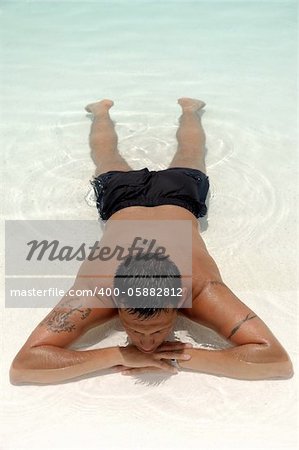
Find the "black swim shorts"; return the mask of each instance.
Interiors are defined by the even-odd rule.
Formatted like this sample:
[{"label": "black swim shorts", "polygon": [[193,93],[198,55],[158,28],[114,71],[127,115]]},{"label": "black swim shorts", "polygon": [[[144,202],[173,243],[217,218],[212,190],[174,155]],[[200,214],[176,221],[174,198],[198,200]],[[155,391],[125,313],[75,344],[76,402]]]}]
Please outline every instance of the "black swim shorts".
[{"label": "black swim shorts", "polygon": [[204,173],[197,169],[176,167],[157,171],[150,171],[146,168],[138,170],[126,171],[109,171],[96,177],[90,181],[95,191],[98,212],[102,220],[106,221],[117,211],[130,206],[144,206],[151,207],[161,205],[176,205],[187,209],[197,218],[206,215],[207,209],[205,202],[209,188],[209,178]]}]

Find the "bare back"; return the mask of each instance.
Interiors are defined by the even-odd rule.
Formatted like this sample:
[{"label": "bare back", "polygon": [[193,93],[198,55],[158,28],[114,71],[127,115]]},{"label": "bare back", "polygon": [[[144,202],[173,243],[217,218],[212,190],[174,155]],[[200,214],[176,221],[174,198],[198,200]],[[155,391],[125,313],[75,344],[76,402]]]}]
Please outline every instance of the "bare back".
[{"label": "bare back", "polygon": [[200,234],[200,226],[198,221],[193,214],[186,209],[175,205],[160,205],[162,206],[150,207],[133,207],[125,208],[112,215],[106,225],[109,231],[109,222],[117,220],[174,220],[189,220],[192,224],[192,298],[195,299],[206,283],[210,281],[222,281],[222,279],[218,268],[214,260],[209,254],[205,244]]}]

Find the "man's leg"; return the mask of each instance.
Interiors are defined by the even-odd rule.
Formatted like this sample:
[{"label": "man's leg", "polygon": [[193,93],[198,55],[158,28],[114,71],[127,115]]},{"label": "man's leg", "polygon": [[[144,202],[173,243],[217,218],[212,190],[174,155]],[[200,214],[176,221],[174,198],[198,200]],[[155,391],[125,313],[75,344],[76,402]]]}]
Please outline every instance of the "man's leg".
[{"label": "man's leg", "polygon": [[99,175],[106,172],[114,170],[127,171],[133,170],[119,153],[117,146],[118,139],[114,127],[114,125],[109,115],[109,109],[115,104],[110,100],[104,100],[87,105],[85,110],[93,114],[93,121],[91,127],[89,138],[89,143],[91,150],[91,156],[96,166],[96,170],[95,174]]},{"label": "man's leg", "polygon": [[205,103],[199,100],[188,98],[180,98],[178,101],[182,108],[182,114],[180,118],[180,125],[177,131],[176,135],[178,142],[178,146],[177,151],[169,166],[170,167],[186,167],[198,169],[205,173],[206,173],[205,160],[205,134],[201,122],[199,112],[205,105]]}]

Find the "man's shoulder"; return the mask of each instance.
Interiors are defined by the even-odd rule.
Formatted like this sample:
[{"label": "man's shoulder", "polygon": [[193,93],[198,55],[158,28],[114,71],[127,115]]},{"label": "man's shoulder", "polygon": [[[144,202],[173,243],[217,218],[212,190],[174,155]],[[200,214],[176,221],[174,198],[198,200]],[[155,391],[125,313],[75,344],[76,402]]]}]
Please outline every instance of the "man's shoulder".
[{"label": "man's shoulder", "polygon": [[225,284],[221,278],[222,277],[202,277],[197,275],[192,278],[193,279],[192,290],[192,302],[196,301],[204,291],[207,287],[216,287],[221,285],[225,285]]}]

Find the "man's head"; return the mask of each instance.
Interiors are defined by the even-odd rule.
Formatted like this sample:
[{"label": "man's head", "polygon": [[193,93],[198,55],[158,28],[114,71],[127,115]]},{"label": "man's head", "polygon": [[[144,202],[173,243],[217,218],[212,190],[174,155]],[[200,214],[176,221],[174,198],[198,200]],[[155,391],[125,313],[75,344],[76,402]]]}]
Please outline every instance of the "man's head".
[{"label": "man's head", "polygon": [[125,330],[127,333],[132,343],[143,352],[154,352],[165,340],[173,328],[177,317],[177,309],[171,308],[167,310],[163,309],[159,310],[156,309],[146,317],[147,312],[145,308],[143,312],[141,317],[132,309],[130,310],[119,308],[119,317]]},{"label": "man's head", "polygon": [[124,260],[118,267],[114,277],[114,293],[113,297],[119,311],[119,317],[125,329],[133,344],[142,351],[147,352],[152,352],[156,350],[158,346],[162,344],[174,326],[177,316],[178,309],[186,299],[187,289],[182,287],[181,282],[181,276],[177,266],[168,258],[160,259],[154,254],[148,254],[148,258],[142,257],[131,257],[129,263]]}]

